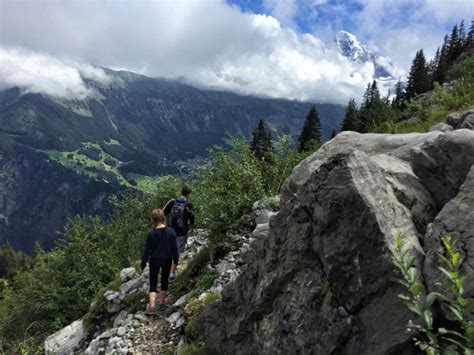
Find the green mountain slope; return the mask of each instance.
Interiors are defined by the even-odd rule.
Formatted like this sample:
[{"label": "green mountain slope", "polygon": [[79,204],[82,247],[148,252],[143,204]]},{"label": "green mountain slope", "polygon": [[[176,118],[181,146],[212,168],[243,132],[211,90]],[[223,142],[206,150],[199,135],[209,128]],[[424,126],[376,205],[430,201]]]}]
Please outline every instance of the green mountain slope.
[{"label": "green mountain slope", "polygon": [[[0,154],[0,178],[2,182],[0,189],[0,243],[9,240],[15,247],[30,251],[35,241],[40,241],[48,247],[56,237],[56,231],[63,226],[68,218],[77,213],[92,213],[107,214],[107,207],[95,200],[106,201],[106,197],[126,187],[134,186],[142,190],[152,190],[156,185],[159,175],[176,173],[202,164],[208,148],[215,146],[225,146],[227,133],[248,138],[260,118],[264,118],[273,135],[290,134],[296,137],[300,131],[311,103],[243,96],[221,91],[201,90],[179,82],[160,79],[154,79],[128,72],[119,72],[105,69],[111,79],[109,83],[85,82],[94,93],[85,100],[72,100],[28,93],[24,94],[16,88],[0,92]],[[332,130],[338,128],[344,113],[343,107],[337,105],[321,104],[316,105],[321,117],[323,137],[327,138]],[[25,237],[22,229],[36,224],[43,232]],[[65,193],[59,192],[64,183],[75,188]],[[34,173],[24,166],[26,161]],[[42,216],[39,220],[32,216]]]}]

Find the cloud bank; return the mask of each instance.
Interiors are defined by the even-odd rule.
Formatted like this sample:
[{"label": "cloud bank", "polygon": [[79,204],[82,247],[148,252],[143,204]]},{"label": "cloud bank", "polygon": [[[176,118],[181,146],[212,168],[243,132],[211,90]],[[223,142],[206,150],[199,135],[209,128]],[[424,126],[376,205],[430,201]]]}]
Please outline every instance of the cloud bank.
[{"label": "cloud bank", "polygon": [[72,62],[61,61],[55,58],[45,54],[31,52],[19,49],[10,49],[0,48],[0,88],[19,87],[26,93],[43,93],[49,95],[61,97],[82,99],[92,94],[92,90],[87,87],[83,79],[89,79],[102,82],[107,82],[110,80],[102,69],[87,64]]},{"label": "cloud bank", "polygon": [[[91,0],[86,2],[49,0],[21,1],[1,0],[0,87],[19,85],[30,92],[42,92],[52,95],[82,98],[90,94],[82,79],[88,71],[99,80],[104,74],[100,69],[80,63],[92,63],[98,66],[124,68],[147,75],[173,79],[179,78],[198,86],[229,90],[245,94],[345,104],[350,97],[360,98],[367,83],[373,79],[374,65],[355,63],[340,55],[335,48],[311,34],[302,34],[294,27],[295,1],[289,1],[286,6],[279,1],[269,0],[264,3],[281,21],[270,15],[260,15],[242,11],[239,7],[230,5],[223,0],[189,1],[129,1]],[[379,8],[366,5],[367,10],[376,13]],[[325,1],[318,0],[315,4],[323,5]]]}]

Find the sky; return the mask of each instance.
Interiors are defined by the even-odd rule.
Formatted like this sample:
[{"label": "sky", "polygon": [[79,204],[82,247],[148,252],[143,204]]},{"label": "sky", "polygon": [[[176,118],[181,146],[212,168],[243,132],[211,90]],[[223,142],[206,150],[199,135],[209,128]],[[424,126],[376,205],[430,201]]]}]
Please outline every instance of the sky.
[{"label": "sky", "polygon": [[474,15],[474,2],[466,0],[255,0],[44,0],[0,0],[0,88],[19,86],[26,92],[37,92],[56,96],[82,99],[92,94],[83,79],[88,78],[101,81],[112,80],[99,66],[133,71],[150,76],[181,80],[200,87],[228,90],[243,94],[345,104],[350,97],[360,98],[367,83],[373,79],[375,69],[371,63],[353,62],[340,54],[334,44],[335,34],[342,29],[351,32],[370,48],[393,63],[393,76],[405,77],[417,50],[423,48],[428,58],[432,55],[454,24],[464,19],[468,28]]}]

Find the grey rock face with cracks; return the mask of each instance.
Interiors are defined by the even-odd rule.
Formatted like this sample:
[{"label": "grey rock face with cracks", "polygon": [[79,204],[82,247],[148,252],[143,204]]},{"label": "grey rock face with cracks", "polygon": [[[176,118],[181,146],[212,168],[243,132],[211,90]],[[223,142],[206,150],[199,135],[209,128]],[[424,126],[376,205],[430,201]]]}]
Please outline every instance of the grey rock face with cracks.
[{"label": "grey rock face with cracks", "polygon": [[[412,253],[418,255],[419,265],[427,279],[435,278],[434,266],[429,261],[439,237],[454,230],[460,231],[455,236],[465,250],[463,270],[472,273],[473,227],[472,172],[468,175],[474,160],[474,131],[457,130],[446,133],[435,131],[424,134],[389,135],[343,132],[297,166],[283,187],[279,213],[271,217],[269,232],[254,241],[252,257],[247,260],[247,265],[237,279],[224,287],[221,300],[210,305],[201,315],[197,323],[209,347],[221,353],[246,354],[273,354],[276,348],[280,353],[347,354],[389,354],[410,353],[414,350],[410,335],[406,333],[406,322],[413,316],[397,296],[402,290],[390,279],[397,274],[388,259],[396,234],[401,231]],[[423,267],[422,244],[428,256]],[[461,212],[462,217],[458,219],[456,211]]]}]

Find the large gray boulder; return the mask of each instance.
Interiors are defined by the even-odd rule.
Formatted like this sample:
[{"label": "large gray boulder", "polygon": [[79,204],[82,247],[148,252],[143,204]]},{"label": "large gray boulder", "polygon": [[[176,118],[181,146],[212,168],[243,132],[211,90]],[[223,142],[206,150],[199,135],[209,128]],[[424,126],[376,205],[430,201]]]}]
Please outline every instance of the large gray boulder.
[{"label": "large gray boulder", "polygon": [[287,179],[282,188],[282,198],[288,198],[297,191],[300,186],[306,182],[306,177],[310,172],[314,171],[329,157],[339,153],[350,152],[354,150],[360,150],[371,156],[379,154],[386,154],[408,162],[411,162],[411,148],[422,146],[425,142],[434,140],[443,133],[439,131],[435,131],[426,133],[420,133],[400,134],[396,135],[390,134],[363,134],[349,131],[345,131],[340,133],[333,139],[322,146],[316,154],[312,154],[295,167],[290,177]]},{"label": "large gray boulder", "polygon": [[291,199],[282,201],[282,209],[270,222],[271,228],[269,237],[257,239],[254,248],[257,254],[237,280],[224,289],[221,299],[205,311],[197,323],[205,335],[208,346],[221,353],[249,354],[253,353],[270,354],[277,349],[282,353],[305,353],[326,354],[337,352],[352,354],[383,354],[410,348],[409,337],[405,330],[410,315],[397,296],[402,290],[390,280],[395,275],[387,255],[398,231],[403,233],[412,249],[421,251],[418,241],[418,232],[407,209],[398,201],[390,184],[385,178],[383,169],[364,152],[354,151],[349,153],[335,154],[306,175],[306,180]]},{"label": "large gray boulder", "polygon": [[82,319],[75,321],[69,325],[53,334],[46,339],[44,344],[45,350],[45,354],[69,355],[75,352],[86,338],[87,337],[87,333],[84,327]]},{"label": "large gray boulder", "polygon": [[459,129],[439,136],[434,140],[428,140],[422,146],[411,149],[412,157],[412,167],[414,172],[431,194],[437,205],[438,209],[440,209],[457,194],[459,188],[464,181],[466,176],[474,162],[474,131],[465,129]]},{"label": "large gray boulder", "polygon": [[[418,267],[427,280],[427,289],[432,291],[437,275],[436,266],[433,262],[440,236],[450,232],[458,240],[464,256],[463,272],[472,274],[474,182],[472,170],[466,179],[474,161],[474,132],[463,129],[445,133],[438,131],[423,134],[389,135],[343,132],[297,166],[283,186],[279,213],[270,218],[269,227],[253,232],[259,235],[255,240],[245,268],[237,279],[224,287],[221,300],[212,304],[200,315],[197,324],[209,347],[220,353],[245,354],[299,353],[326,354],[404,354],[417,353],[405,326],[414,316],[397,296],[404,291],[391,279],[397,275],[388,259],[397,232],[402,233],[411,253],[418,256]],[[472,284],[468,282],[465,288],[471,298]],[[424,251],[429,257],[423,262]]]},{"label": "large gray boulder", "polygon": [[429,227],[425,239],[425,248],[427,251],[424,266],[424,273],[431,276],[426,280],[429,291],[433,291],[437,288],[436,283],[441,282],[446,283],[446,276],[439,271],[438,266],[442,266],[440,262],[439,254],[443,252],[440,241],[440,237],[451,235],[456,241],[463,261],[461,269],[461,274],[469,276],[464,285],[464,290],[467,297],[474,301],[474,258],[474,166],[473,166],[456,196],[445,205],[434,221]]}]

